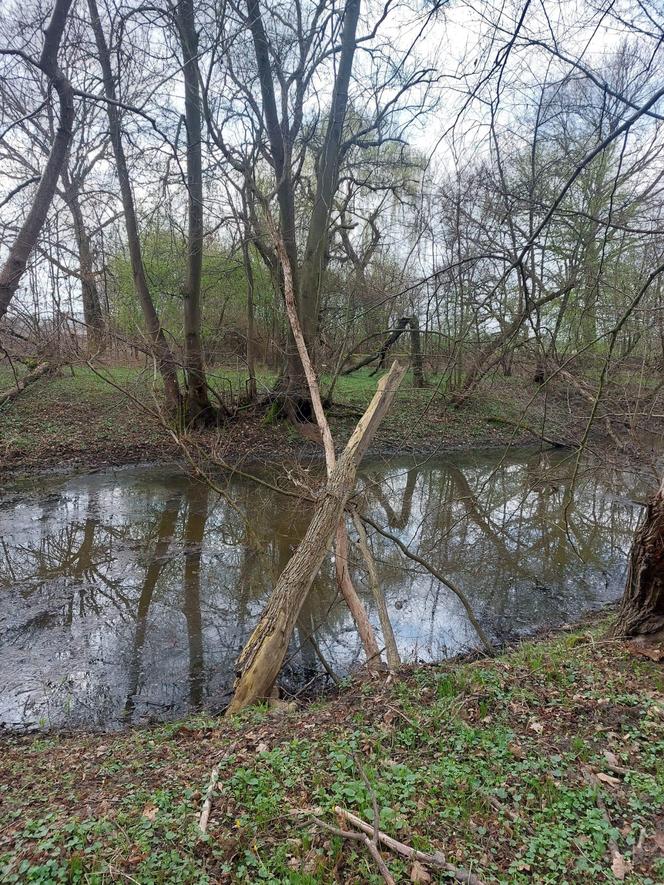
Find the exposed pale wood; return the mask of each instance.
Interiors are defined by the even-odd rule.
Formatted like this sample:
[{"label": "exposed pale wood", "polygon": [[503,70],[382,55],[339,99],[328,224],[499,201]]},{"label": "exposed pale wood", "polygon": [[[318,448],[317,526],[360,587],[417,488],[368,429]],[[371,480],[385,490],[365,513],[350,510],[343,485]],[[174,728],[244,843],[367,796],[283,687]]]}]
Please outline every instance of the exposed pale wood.
[{"label": "exposed pale wood", "polygon": [[[297,309],[293,270],[283,239],[274,231],[274,237],[276,250],[283,269],[284,294],[287,313],[291,330],[305,375],[317,424],[321,434],[325,455],[327,472],[329,478],[336,464],[336,456],[332,434],[323,406],[316,374],[309,354]],[[380,665],[380,650],[373,630],[364,607],[353,585],[348,568],[348,538],[342,510],[336,533],[336,549],[335,568],[339,589],[345,600],[354,619],[370,666]]]},{"label": "exposed pale wood", "polygon": [[[456,867],[448,862],[442,852],[437,852],[430,854],[417,850],[406,844],[397,840],[378,830],[377,840],[396,853],[409,860],[417,860],[424,864],[436,867],[450,873],[455,880],[466,885],[483,885],[482,881],[470,871]],[[369,836],[374,836],[375,830],[373,826],[354,814],[336,805],[334,811],[343,819]]]},{"label": "exposed pale wood", "polygon": [[348,535],[342,514],[337,529],[335,543],[335,569],[339,588],[353,617],[366,653],[368,666],[373,669],[381,665],[381,653],[374,630],[369,621],[366,610],[359,597],[351,579],[348,565],[349,557],[349,548]]},{"label": "exposed pale wood", "polygon": [[238,661],[235,691],[228,710],[231,715],[246,706],[268,696],[283,662],[298,614],[333,540],[349,496],[354,489],[357,468],[382,418],[389,408],[407,369],[395,362],[387,375],[379,381],[377,390],[369,406],[359,422],[344,451],[332,470],[319,502],[304,537],[284,569],[260,619]]},{"label": "exposed pale wood", "polygon": [[206,792],[205,797],[200,816],[198,825],[201,832],[206,833],[212,806],[214,793],[219,777],[221,763],[217,763],[212,770]]}]

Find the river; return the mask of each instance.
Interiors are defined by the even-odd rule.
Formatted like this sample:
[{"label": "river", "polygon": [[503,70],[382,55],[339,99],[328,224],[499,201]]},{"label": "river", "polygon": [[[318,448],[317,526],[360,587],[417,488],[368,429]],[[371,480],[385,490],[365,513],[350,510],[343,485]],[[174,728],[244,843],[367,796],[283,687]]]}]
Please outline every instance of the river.
[{"label": "river", "polygon": [[[280,572],[306,528],[310,512],[305,504],[241,477],[221,480],[222,497],[174,467],[135,467],[101,473],[41,476],[5,486],[0,505],[0,722],[6,728],[117,727],[128,724],[175,718],[195,709],[221,710],[229,696],[234,662]],[[626,469],[581,469],[571,498],[569,492],[575,459],[568,452],[524,450],[486,451],[416,459],[371,459],[363,468],[359,483],[373,517],[432,563],[466,592],[483,627],[497,641],[573,620],[619,597],[624,579],[626,557],[645,493],[644,483]],[[458,599],[432,576],[402,556],[390,540],[374,535],[371,541],[403,661],[434,662],[476,647],[478,641]],[[361,664],[362,652],[346,608],[337,595],[329,556],[302,611],[283,676],[287,688],[320,687],[326,678],[318,652],[340,676]],[[351,572],[375,624],[378,620],[358,553]],[[290,479],[306,483],[320,469],[292,467]],[[260,475],[272,482],[285,483],[283,472],[261,470]]]}]

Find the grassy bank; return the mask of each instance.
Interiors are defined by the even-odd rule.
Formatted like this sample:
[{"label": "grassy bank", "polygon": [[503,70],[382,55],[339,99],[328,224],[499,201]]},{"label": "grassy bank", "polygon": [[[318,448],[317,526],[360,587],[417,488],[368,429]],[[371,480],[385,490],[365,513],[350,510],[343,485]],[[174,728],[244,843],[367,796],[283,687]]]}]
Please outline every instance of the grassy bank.
[{"label": "grassy bank", "polygon": [[[113,383],[109,383],[84,366],[64,370],[56,376],[42,379],[24,391],[16,400],[0,408],[0,470],[26,470],[65,466],[93,467],[178,457],[179,450],[163,427],[135,402],[141,401],[154,410],[153,374],[135,368],[115,367],[102,370]],[[532,393],[519,379],[500,379],[500,383],[481,391],[462,410],[453,410],[436,377],[430,379],[430,387],[424,390],[415,389],[408,375],[393,408],[384,421],[375,443],[376,450],[430,451],[442,448],[493,445],[515,441],[534,442],[535,436],[515,428]],[[295,446],[313,447],[287,423],[265,421],[265,413],[243,409],[232,423],[204,439],[207,446],[212,441],[230,460],[237,457],[270,458],[282,452],[292,454]],[[330,414],[333,429],[341,441],[350,431],[375,391],[377,379],[366,370],[339,379],[334,392],[335,407]],[[219,369],[210,374],[210,382],[219,392],[240,394],[244,389],[244,374],[230,369]],[[570,416],[550,403],[547,411],[548,427],[554,436],[570,425]],[[539,426],[541,409],[533,406],[525,423]],[[259,377],[259,388],[268,389],[275,377],[265,370]],[[11,386],[12,378],[7,368],[0,371],[0,389]]]},{"label": "grassy bank", "polygon": [[[336,827],[335,805],[371,820],[375,795],[384,832],[423,851],[442,850],[449,864],[469,870],[485,882],[587,883],[619,880],[652,884],[664,881],[664,672],[661,665],[630,656],[622,645],[607,641],[603,624],[524,645],[496,659],[403,671],[398,678],[378,677],[349,684],[337,696],[297,710],[255,710],[232,722],[201,717],[170,725],[112,735],[4,736],[0,741],[0,850],[3,882],[274,883],[382,883],[374,860],[361,844],[340,838],[312,822],[312,815]],[[221,759],[221,773],[206,838],[197,834],[197,822],[212,767]],[[413,865],[384,850],[382,854],[397,882],[410,881]],[[416,881],[450,882],[450,875],[425,865]]]}]

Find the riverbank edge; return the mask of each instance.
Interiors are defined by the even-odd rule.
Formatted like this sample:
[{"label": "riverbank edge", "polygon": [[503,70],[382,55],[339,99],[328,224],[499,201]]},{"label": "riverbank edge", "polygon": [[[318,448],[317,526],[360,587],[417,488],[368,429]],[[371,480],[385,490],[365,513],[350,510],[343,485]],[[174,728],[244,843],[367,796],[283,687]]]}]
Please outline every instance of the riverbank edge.
[{"label": "riverbank edge", "polygon": [[[0,411],[0,478],[23,477],[54,470],[98,470],[128,465],[182,462],[187,460],[184,451],[154,417],[134,404],[148,396],[144,381],[133,376],[126,383],[133,398],[80,368],[74,377],[57,376],[27,389],[19,398]],[[404,387],[379,429],[370,454],[387,457],[412,455],[423,457],[457,451],[525,445],[548,445],[552,440],[571,445],[580,435],[582,425],[568,412],[573,399],[566,395],[531,405],[535,391],[513,379],[502,379],[478,394],[457,410],[447,396],[430,387],[424,390]],[[241,411],[231,422],[216,428],[186,434],[184,440],[193,458],[201,462],[222,461],[232,467],[271,463],[281,460],[312,460],[322,456],[322,447],[311,439],[315,432],[310,426],[300,429],[285,421],[273,420],[261,410]],[[375,378],[355,378],[353,387],[338,389],[336,402],[328,412],[337,447],[342,447],[374,392]],[[604,439],[600,426],[592,441],[600,448]],[[529,419],[522,424],[527,410]]]},{"label": "riverbank edge", "polygon": [[[333,807],[341,806],[371,821],[375,796],[383,830],[422,851],[445,850],[447,862],[465,867],[487,883],[619,881],[622,863],[627,881],[648,884],[664,880],[664,666],[631,655],[625,645],[607,638],[608,615],[605,610],[579,623],[518,642],[491,659],[474,656],[434,665],[405,667],[396,674],[360,675],[344,682],[340,690],[309,704],[254,708],[230,720],[204,714],[157,726],[136,727],[117,733],[82,732],[0,736],[0,853],[4,882],[115,881],[327,883],[334,881],[365,883],[381,881],[369,854],[357,843],[335,837],[312,822],[312,815],[338,827]],[[425,864],[423,873],[388,851],[383,855],[397,881],[449,881],[448,876]],[[206,838],[196,830],[211,771],[219,763],[221,772]]]}]

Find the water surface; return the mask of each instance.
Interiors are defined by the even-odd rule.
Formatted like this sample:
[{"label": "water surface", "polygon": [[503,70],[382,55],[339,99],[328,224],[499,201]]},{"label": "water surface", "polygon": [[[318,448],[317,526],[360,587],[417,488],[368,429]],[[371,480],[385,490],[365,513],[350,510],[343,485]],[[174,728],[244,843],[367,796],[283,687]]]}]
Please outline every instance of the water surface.
[{"label": "water surface", "polygon": [[[92,474],[41,478],[6,488],[0,506],[0,719],[5,727],[116,726],[152,719],[171,718],[197,708],[221,709],[228,698],[235,660],[279,574],[305,530],[310,513],[304,504],[242,478],[221,481],[226,494],[221,497],[176,469],[148,467]],[[369,461],[359,481],[372,516],[465,590],[482,625],[493,638],[502,639],[546,625],[569,621],[620,596],[630,541],[639,516],[644,486],[627,471],[581,471],[571,503],[568,489],[574,463],[568,453],[519,450],[505,458],[502,451],[415,460]],[[405,661],[436,661],[478,645],[461,604],[447,588],[407,559],[387,539],[373,535],[372,544],[401,654]],[[324,674],[318,651],[340,675],[360,664],[363,656],[348,613],[336,593],[333,564],[328,558],[300,617],[283,678],[292,690]],[[366,576],[358,558],[351,568],[357,586],[377,624]],[[283,484],[285,477],[274,474],[266,478]]]}]

